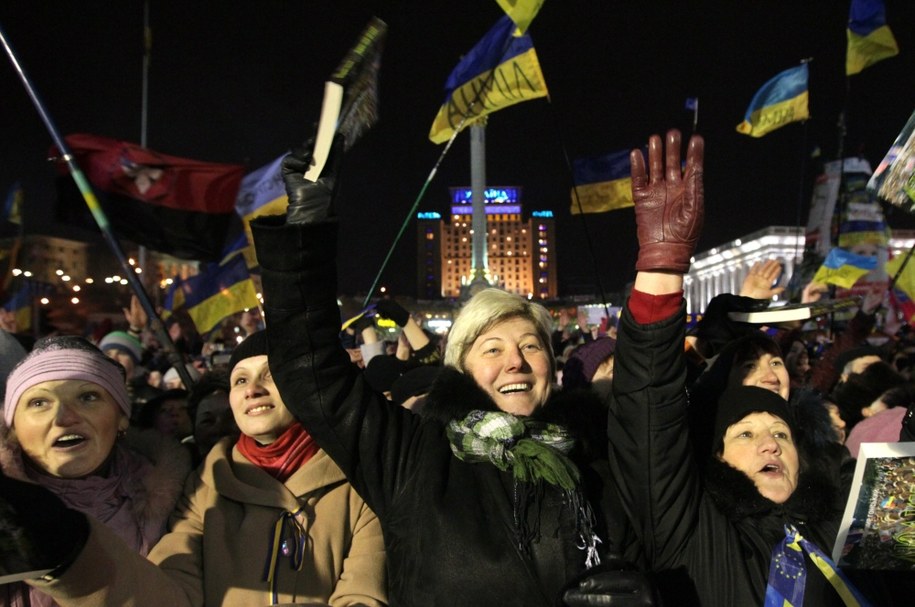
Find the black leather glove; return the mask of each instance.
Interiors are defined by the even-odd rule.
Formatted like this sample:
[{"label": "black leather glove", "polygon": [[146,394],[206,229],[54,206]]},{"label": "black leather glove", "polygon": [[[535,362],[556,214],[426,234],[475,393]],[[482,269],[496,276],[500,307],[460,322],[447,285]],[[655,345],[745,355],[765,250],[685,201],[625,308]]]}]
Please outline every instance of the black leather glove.
[{"label": "black leather glove", "polygon": [[561,607],[596,607],[600,606],[627,607],[659,607],[661,603],[648,576],[622,560],[612,559],[587,571],[569,583],[561,593],[557,604]]},{"label": "black leather glove", "polygon": [[54,494],[41,486],[10,478],[0,474],[0,576],[23,572],[52,569],[51,576],[59,576],[73,563],[88,539],[90,528],[86,515],[68,507]]},{"label": "black leather glove", "polygon": [[401,327],[405,326],[409,320],[410,316],[408,311],[395,301],[391,299],[382,299],[376,303],[376,314],[382,318],[391,320]]},{"label": "black leather glove", "polygon": [[667,133],[665,147],[657,134],[649,139],[648,173],[641,150],[633,150],[630,155],[633,197],[638,231],[639,251],[636,269],[640,271],[661,271],[686,273],[703,225],[704,214],[703,167],[704,142],[701,136],[693,135],[689,142],[685,170],[681,176],[680,154],[681,136],[679,131],[673,129]]},{"label": "black leather glove", "polygon": [[304,176],[311,166],[314,138],[310,139],[303,147],[295,149],[282,161],[282,174],[289,203],[287,209],[287,222],[293,224],[309,224],[326,220],[333,215],[332,206],[337,180],[337,175],[344,151],[344,137],[338,133],[334,139],[326,164],[316,182],[309,181]]}]

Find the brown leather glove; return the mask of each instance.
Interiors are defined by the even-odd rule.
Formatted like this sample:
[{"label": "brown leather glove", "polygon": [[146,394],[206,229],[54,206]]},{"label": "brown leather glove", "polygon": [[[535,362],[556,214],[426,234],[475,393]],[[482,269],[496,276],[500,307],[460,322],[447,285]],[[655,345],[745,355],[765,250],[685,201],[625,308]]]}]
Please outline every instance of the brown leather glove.
[{"label": "brown leather glove", "polygon": [[693,135],[689,142],[685,171],[681,172],[680,154],[681,136],[679,130],[669,130],[666,136],[666,152],[658,135],[650,136],[648,150],[648,173],[642,153],[638,148],[630,153],[632,184],[639,243],[639,253],[636,265],[637,271],[653,271],[686,273],[702,228],[704,216],[703,193],[703,160],[704,142],[701,136]]}]

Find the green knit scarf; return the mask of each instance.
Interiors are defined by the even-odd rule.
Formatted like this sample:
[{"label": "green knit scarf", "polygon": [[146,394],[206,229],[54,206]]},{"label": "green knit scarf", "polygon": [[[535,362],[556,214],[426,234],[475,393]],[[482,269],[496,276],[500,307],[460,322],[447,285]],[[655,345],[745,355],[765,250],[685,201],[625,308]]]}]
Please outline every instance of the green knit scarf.
[{"label": "green knit scarf", "polygon": [[490,462],[503,471],[511,469],[515,479],[526,482],[535,482],[541,480],[568,491],[575,490],[579,481],[579,470],[566,455],[576,443],[566,429],[558,425],[515,416],[502,411],[494,412],[474,410],[461,420],[452,420],[447,427],[447,433],[453,453],[459,459],[469,463]]}]

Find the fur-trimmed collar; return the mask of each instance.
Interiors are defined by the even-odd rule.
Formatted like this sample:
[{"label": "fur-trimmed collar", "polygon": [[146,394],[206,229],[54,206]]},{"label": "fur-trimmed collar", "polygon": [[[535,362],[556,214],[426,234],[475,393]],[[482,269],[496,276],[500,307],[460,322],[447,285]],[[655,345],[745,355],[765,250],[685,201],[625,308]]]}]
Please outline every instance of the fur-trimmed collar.
[{"label": "fur-trimmed collar", "polygon": [[[155,430],[139,430],[132,427],[122,440],[129,450],[150,462],[151,466],[147,473],[140,479],[135,479],[136,483],[132,489],[134,512],[138,519],[164,525],[173,510],[183,488],[184,482],[191,469],[190,454],[185,447],[173,440],[168,439]],[[10,440],[9,429],[4,426],[0,432],[0,470],[8,476],[22,480],[29,480],[25,471],[19,446]]]},{"label": "fur-trimmed collar", "polygon": [[760,518],[773,514],[780,514],[795,520],[813,523],[834,518],[836,513],[834,504],[837,500],[838,488],[828,481],[826,475],[818,474],[811,470],[801,472],[797,488],[787,501],[780,505],[761,495],[752,480],[743,473],[717,458],[712,458],[706,467],[705,476],[706,489],[719,509],[732,521],[748,518]]},{"label": "fur-trimmed collar", "polygon": [[[578,448],[589,457],[606,458],[607,448],[606,428],[608,407],[590,390],[565,391],[554,389],[545,405],[537,409],[531,417],[539,420],[564,426],[577,438]],[[498,411],[497,405],[477,384],[472,377],[452,367],[444,367],[441,373],[433,384],[420,415],[426,420],[446,426],[450,421],[463,418],[472,410]]]}]

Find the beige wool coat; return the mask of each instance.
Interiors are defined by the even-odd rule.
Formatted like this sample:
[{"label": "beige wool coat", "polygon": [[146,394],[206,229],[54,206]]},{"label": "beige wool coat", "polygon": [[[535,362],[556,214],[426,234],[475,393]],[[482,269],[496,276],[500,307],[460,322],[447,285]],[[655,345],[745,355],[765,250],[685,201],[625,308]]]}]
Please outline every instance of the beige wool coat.
[{"label": "beige wool coat", "polygon": [[[30,582],[52,595],[63,606],[106,606],[245,607],[276,604],[281,605],[382,606],[386,604],[385,560],[381,530],[376,516],[350,486],[336,464],[321,450],[283,484],[247,461],[227,438],[217,444],[197,471],[189,477],[168,532],[149,554],[149,561],[132,552],[108,530],[94,523],[87,545],[70,568],[57,579]],[[296,545],[293,528],[299,529],[305,551],[301,569],[296,571],[281,546],[284,538],[288,547]],[[271,582],[266,579],[272,571],[275,582],[275,601]]]}]

